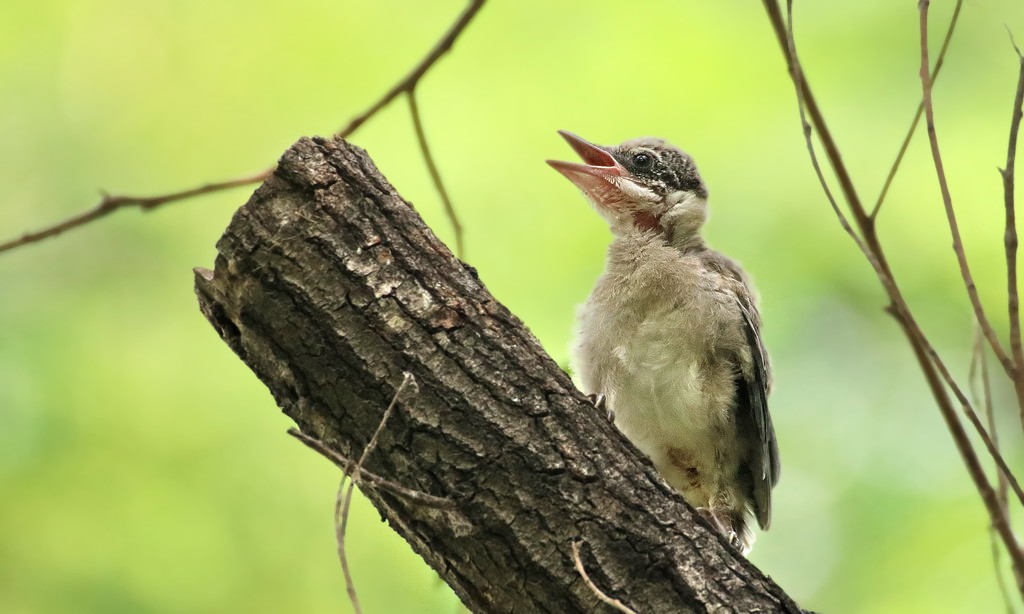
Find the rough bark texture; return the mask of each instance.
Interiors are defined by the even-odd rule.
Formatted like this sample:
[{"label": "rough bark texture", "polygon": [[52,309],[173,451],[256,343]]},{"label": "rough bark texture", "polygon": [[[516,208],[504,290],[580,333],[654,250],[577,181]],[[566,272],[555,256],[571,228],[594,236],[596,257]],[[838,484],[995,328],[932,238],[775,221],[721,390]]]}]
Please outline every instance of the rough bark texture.
[{"label": "rough bark texture", "polygon": [[215,271],[196,270],[196,288],[202,310],[220,335],[270,389],[280,407],[305,431],[350,458],[359,456],[406,370],[416,376],[418,391],[405,397],[381,434],[379,444],[365,468],[404,486],[455,501],[454,509],[428,509],[369,487],[365,493],[386,519],[475,612],[587,612],[607,610],[574,569],[571,544],[580,540],[583,564],[597,586],[639,612],[731,611],[748,612],[801,611],[784,592],[706,527],[629,442],[588,403],[520,321],[490,295],[473,270],[456,259],[377,170],[364,151],[343,141],[304,138],[287,151],[275,172],[237,213],[218,245]]}]

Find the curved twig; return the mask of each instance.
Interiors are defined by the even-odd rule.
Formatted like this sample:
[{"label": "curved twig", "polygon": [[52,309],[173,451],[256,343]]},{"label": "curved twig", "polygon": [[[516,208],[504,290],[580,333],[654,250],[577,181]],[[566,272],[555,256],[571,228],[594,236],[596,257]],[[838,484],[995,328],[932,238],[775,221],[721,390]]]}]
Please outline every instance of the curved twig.
[{"label": "curved twig", "polygon": [[1024,102],[1024,58],[1010,33],[1010,39],[1019,60],[1019,71],[1009,134],[1006,166],[1000,170],[1004,191],[1005,222],[1004,239],[1008,297],[1007,301],[1010,351],[1016,371],[1014,378],[1015,390],[1017,394],[1021,421],[1024,426],[1024,353],[1022,349],[1019,307],[1020,303],[1017,276],[1017,258],[1018,240],[1015,217],[1015,183],[1014,178],[1016,149]]},{"label": "curved twig", "polygon": [[[976,431],[996,465],[998,469],[998,477],[1003,478],[1014,492],[1022,506],[1024,506],[1024,490],[1004,458],[999,448],[994,430],[991,435],[982,422],[972,404],[968,398],[952,376],[945,364],[940,358],[929,341],[923,340],[927,351],[943,379],[951,390],[961,406],[962,411]],[[1009,516],[1005,510],[1006,506],[1004,502],[1001,506],[1004,510],[1002,515],[1008,521]],[[1005,499],[1000,497],[1001,503]]]},{"label": "curved twig", "polygon": [[[885,180],[877,200],[869,216],[872,220],[876,219],[879,212],[899,168],[922,116],[924,111],[923,97],[918,105],[914,117]],[[941,69],[956,26],[958,22],[963,0],[957,0],[954,10],[941,47],[931,74],[933,84],[937,78]]]},{"label": "curved twig", "polygon": [[[838,204],[826,179],[813,144],[811,124],[807,120],[806,109],[807,103],[804,92],[805,86],[803,72],[799,61],[791,61],[789,65],[791,78],[794,82],[803,134],[813,168],[820,184],[842,228],[852,239],[882,279],[885,277],[880,265],[871,251],[850,224],[847,217]],[[792,7],[792,0],[787,0],[787,13],[786,44],[789,57],[797,58],[793,26]]]},{"label": "curved twig", "polygon": [[953,248],[972,308],[982,332],[992,349],[994,354],[1010,377],[1014,378],[1014,366],[998,339],[981,303],[965,252],[945,172],[936,132],[932,95],[932,84],[929,67],[929,58],[927,41],[929,0],[921,0],[919,4],[921,37],[921,56],[920,77],[922,82],[923,100],[928,137],[941,195],[953,243]]},{"label": "curved twig", "polygon": [[[359,468],[359,474],[353,477],[355,481],[396,496],[415,504],[428,508],[443,509],[452,508],[456,505],[455,501],[408,488],[370,472],[364,468]],[[322,441],[308,435],[294,427],[288,429],[287,433],[332,462],[347,475],[352,475],[355,469],[353,461],[343,456],[329,447]]]},{"label": "curved twig", "polygon": [[[973,403],[984,408],[987,427],[992,436],[993,443],[998,449],[999,443],[991,394],[991,388],[984,341],[979,330],[976,327],[968,378]],[[999,591],[1009,614],[1014,612],[1008,588],[1004,579],[999,546],[999,537],[993,524],[990,523],[988,529],[994,571]],[[998,499],[1004,514],[1008,515],[1008,485],[1005,474],[998,474]],[[980,380],[980,394],[975,387],[975,383]]]},{"label": "curved twig", "polygon": [[409,108],[418,142],[425,162],[432,180],[441,200],[454,233],[456,245],[456,255],[461,259],[465,258],[462,226],[452,204],[446,188],[441,178],[435,161],[427,142],[415,94],[415,90],[411,89],[407,93]]},{"label": "curved twig", "polygon": [[[992,486],[969,437],[958,417],[943,382],[956,393],[962,403],[963,396],[907,306],[888,263],[874,224],[857,193],[848,170],[807,82],[802,76],[798,57],[791,42],[791,33],[784,20],[777,0],[763,0],[763,5],[781,47],[798,94],[798,101],[805,104],[812,123],[818,134],[864,244],[870,252],[869,260],[891,301],[890,310],[906,335],[931,392],[969,474],[1009,555],[1018,579],[1022,578],[1020,571],[1024,569],[1024,554],[999,503],[998,495]],[[1024,594],[1024,579],[1018,587]],[[963,410],[970,415],[968,402]]]},{"label": "curved twig", "polygon": [[[380,434],[396,407],[399,397],[408,384],[414,383],[415,379],[411,373],[406,372],[391,401],[384,412],[376,429],[353,468],[349,462],[343,469],[343,473],[338,489],[335,505],[335,530],[338,554],[345,579],[347,592],[354,610],[357,614],[361,614],[362,610],[357,594],[346,552],[346,538],[350,507],[355,485],[359,481],[362,474],[362,465],[376,446]],[[351,475],[347,490],[345,489],[346,481]]]},{"label": "curved twig", "polygon": [[347,527],[353,488],[353,484],[349,483],[347,492],[345,488],[349,472],[345,470],[339,484],[334,506],[337,552],[345,580],[347,594],[355,614],[362,614],[362,610],[347,557],[346,544]]},{"label": "curved twig", "polygon": [[[143,210],[151,210],[159,206],[229,189],[258,183],[266,179],[274,171],[273,167],[255,174],[208,184],[195,188],[148,197],[120,195],[104,195],[98,204],[92,208],[42,229],[25,233],[19,237],[0,243],[0,254],[22,246],[38,242],[92,222],[125,208],[137,207]],[[334,135],[345,139],[402,93],[411,93],[422,78],[452,46],[487,0],[470,0],[469,4],[439,41],[417,65],[367,109],[355,117]],[[448,205],[446,209],[452,224],[457,230],[457,238],[461,240],[461,228],[452,208]],[[432,161],[427,159],[428,167],[432,166]]]},{"label": "curved twig", "polygon": [[403,79],[398,82],[377,101],[361,114],[355,117],[335,135],[344,138],[351,134],[370,118],[389,104],[402,93],[411,92],[431,67],[446,53],[450,50],[454,43],[484,4],[486,0],[470,0],[469,6],[459,16],[448,31],[438,42],[435,46]]},{"label": "curved twig", "polygon": [[637,614],[635,611],[624,604],[619,600],[611,597],[604,593],[591,579],[585,569],[580,556],[580,542],[574,541],[571,545],[573,554],[575,567],[584,581],[598,599],[624,614]]},{"label": "curved twig", "polygon": [[[821,169],[811,139],[811,127],[807,122],[804,110],[804,98],[802,94],[803,77],[799,62],[795,61],[791,65],[792,77],[796,86],[799,109],[806,143],[814,169],[821,185],[842,227],[853,239],[874,270],[892,298],[898,316],[909,321],[913,321],[892,276],[887,274],[882,268],[877,257],[854,231],[833,196]],[[931,358],[940,375],[959,402],[964,414],[975,429],[999,469],[1000,476],[1012,487],[1022,506],[1024,506],[1024,491],[994,441],[994,437],[985,428],[970,401],[956,382],[930,342],[914,323],[912,333]],[[790,54],[795,58],[796,54],[792,14],[792,0],[787,0],[787,42]]]},{"label": "curved twig", "polygon": [[149,197],[118,195],[103,195],[99,203],[92,208],[68,218],[51,226],[35,231],[25,233],[19,237],[0,243],[0,253],[52,237],[104,217],[120,209],[135,207],[148,211],[165,204],[242,186],[254,184],[265,180],[273,170],[269,169],[257,174],[225,181],[207,184],[196,188]]}]

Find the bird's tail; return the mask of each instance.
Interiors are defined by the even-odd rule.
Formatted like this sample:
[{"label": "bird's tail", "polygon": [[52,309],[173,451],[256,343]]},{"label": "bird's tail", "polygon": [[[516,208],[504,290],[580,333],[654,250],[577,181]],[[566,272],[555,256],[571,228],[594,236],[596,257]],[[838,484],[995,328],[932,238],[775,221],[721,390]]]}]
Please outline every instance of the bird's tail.
[{"label": "bird's tail", "polygon": [[755,535],[750,523],[751,517],[747,514],[743,512],[732,512],[732,527],[734,532],[737,537],[738,547],[745,556],[751,551],[755,539]]}]

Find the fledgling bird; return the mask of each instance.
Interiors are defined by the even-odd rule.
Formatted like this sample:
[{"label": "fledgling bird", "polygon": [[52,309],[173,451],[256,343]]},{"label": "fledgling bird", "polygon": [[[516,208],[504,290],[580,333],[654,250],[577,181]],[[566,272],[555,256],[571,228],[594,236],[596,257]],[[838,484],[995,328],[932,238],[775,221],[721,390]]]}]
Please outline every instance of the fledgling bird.
[{"label": "fledgling bird", "polygon": [[606,267],[580,312],[573,366],[584,390],[599,405],[604,404],[619,429],[650,458],[669,483],[737,547],[748,553],[754,537],[748,523],[752,514],[762,529],[768,529],[771,513],[771,492],[780,475],[777,444],[767,405],[770,377],[768,358],[760,338],[760,318],[750,280],[738,264],[708,247],[699,233],[707,218],[707,190],[691,157],[661,139],[640,138],[615,146],[598,146],[568,132],[559,131],[584,163],[547,161],[580,189],[609,224],[614,237],[607,253]]}]

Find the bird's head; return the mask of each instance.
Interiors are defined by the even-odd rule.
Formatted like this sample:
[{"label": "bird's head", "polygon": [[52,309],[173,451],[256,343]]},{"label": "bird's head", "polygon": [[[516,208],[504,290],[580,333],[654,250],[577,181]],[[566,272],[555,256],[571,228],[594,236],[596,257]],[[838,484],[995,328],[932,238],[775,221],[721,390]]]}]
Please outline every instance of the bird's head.
[{"label": "bird's head", "polygon": [[614,234],[622,234],[638,230],[664,232],[669,239],[695,235],[707,218],[707,190],[691,157],[662,139],[644,137],[627,141],[617,146],[598,146],[566,131],[558,131],[582,159],[582,163],[547,160],[549,164],[580,188],[596,209],[609,223]]}]

